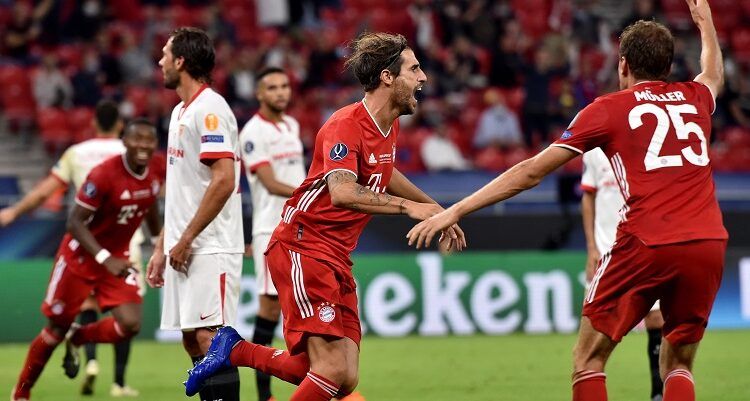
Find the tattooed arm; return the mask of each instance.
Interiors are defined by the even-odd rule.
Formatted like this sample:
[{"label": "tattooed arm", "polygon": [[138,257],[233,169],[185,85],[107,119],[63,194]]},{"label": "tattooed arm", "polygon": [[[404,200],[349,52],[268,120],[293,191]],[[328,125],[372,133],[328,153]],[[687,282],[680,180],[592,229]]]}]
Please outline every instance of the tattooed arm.
[{"label": "tattooed arm", "polygon": [[330,173],[326,180],[333,205],[338,207],[345,208],[368,214],[406,214],[413,219],[422,220],[428,218],[442,210],[441,206],[430,203],[421,203],[384,193],[377,193],[357,183],[355,175],[348,171],[341,170]]}]

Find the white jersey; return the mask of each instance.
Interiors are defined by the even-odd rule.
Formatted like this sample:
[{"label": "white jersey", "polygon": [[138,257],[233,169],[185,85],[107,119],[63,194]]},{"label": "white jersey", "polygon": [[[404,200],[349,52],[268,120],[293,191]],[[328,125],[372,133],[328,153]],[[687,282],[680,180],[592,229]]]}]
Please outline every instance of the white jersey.
[{"label": "white jersey", "polygon": [[78,190],[89,173],[94,167],[107,159],[125,153],[125,148],[122,142],[119,138],[92,138],[69,147],[55,165],[51,168],[51,174],[67,185],[72,184],[75,190]]},{"label": "white jersey", "polygon": [[274,231],[280,220],[282,211],[287,198],[270,194],[255,173],[258,167],[265,165],[270,165],[277,181],[296,188],[304,181],[306,174],[304,167],[302,142],[299,137],[299,123],[291,116],[284,116],[279,124],[266,119],[259,113],[250,119],[241,131],[240,138],[243,160],[247,178],[250,186],[253,209],[253,236],[261,234],[270,234]]},{"label": "white jersey", "polygon": [[584,191],[595,192],[595,212],[594,231],[597,248],[602,256],[611,249],[616,238],[617,227],[621,219],[619,212],[625,202],[609,161],[603,151],[599,147],[583,154],[583,171],[581,185]]},{"label": "white jersey", "polygon": [[192,242],[192,254],[243,253],[244,249],[241,202],[239,190],[239,180],[240,168],[238,131],[236,119],[224,98],[205,85],[186,103],[181,101],[173,110],[169,126],[166,187],[164,251],[168,253],[171,248],[175,246],[189,223],[195,215],[212,177],[211,170],[206,163],[223,158],[232,158],[235,162],[235,190],[219,213]]}]

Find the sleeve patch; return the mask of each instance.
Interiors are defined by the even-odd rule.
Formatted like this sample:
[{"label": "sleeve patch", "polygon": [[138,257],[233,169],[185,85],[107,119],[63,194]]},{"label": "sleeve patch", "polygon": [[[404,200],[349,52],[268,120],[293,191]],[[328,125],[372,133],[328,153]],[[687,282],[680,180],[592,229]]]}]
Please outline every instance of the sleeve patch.
[{"label": "sleeve patch", "polygon": [[223,143],[225,138],[221,135],[205,135],[201,137],[201,143]]},{"label": "sleeve patch", "polygon": [[204,118],[204,124],[206,128],[210,131],[215,131],[219,126],[219,121],[218,117],[214,114],[209,114]]},{"label": "sleeve patch", "polygon": [[245,144],[244,149],[247,154],[250,154],[254,149],[254,144],[251,142],[253,141],[247,141]]},{"label": "sleeve patch", "polygon": [[97,191],[96,185],[93,182],[89,181],[84,184],[83,188],[83,192],[88,198],[92,198],[96,195]]},{"label": "sleeve patch", "polygon": [[332,147],[329,153],[330,160],[337,161],[344,159],[348,154],[348,147],[344,143],[340,142]]}]

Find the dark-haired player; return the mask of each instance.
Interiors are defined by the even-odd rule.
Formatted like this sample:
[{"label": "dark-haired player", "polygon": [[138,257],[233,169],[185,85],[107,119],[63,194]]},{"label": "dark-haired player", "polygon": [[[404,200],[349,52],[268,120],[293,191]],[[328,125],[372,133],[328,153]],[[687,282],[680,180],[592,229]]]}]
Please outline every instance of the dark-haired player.
[{"label": "dark-haired player", "polygon": [[660,361],[661,374],[664,381],[663,401],[693,401],[695,397],[692,367],[721,280],[727,236],[714,190],[708,147],[716,95],[723,86],[722,56],[707,0],[686,0],[694,21],[700,30],[702,46],[700,60],[702,71],[692,82],[665,83],[671,67],[674,45],[673,37],[667,28],[653,21],[639,21],[626,28],[621,37],[618,71],[621,91],[600,97],[580,112],[560,138],[551,146],[536,156],[518,164],[478,191],[439,214],[415,226],[409,233],[409,242],[419,247],[429,243],[440,230],[457,222],[459,218],[480,208],[506,199],[536,185],[542,178],[581,153],[600,146],[608,158],[625,201],[615,243],[611,251],[602,256],[585,299],[578,342],[574,352],[573,401],[603,401],[607,399],[604,368],[617,343],[647,314],[656,300],[660,300],[664,321]]},{"label": "dark-haired player", "polygon": [[[160,236],[148,266],[147,280],[151,286],[164,287],[161,326],[165,330],[181,330],[185,350],[194,361],[201,359],[206,352],[217,327],[234,323],[237,317],[244,246],[241,203],[239,190],[240,162],[239,138],[236,119],[224,98],[209,87],[215,57],[212,43],[204,31],[194,28],[179,28],[172,33],[163,49],[163,56],[160,61],[166,87],[175,90],[182,101],[173,110],[169,127],[164,232]],[[201,399],[207,401],[239,401],[239,375],[235,367],[222,372],[201,393]]]},{"label": "dark-haired player", "polygon": [[[83,182],[75,198],[76,203],[67,221],[68,233],[64,236],[58,251],[45,298],[42,304],[42,310],[49,323],[32,342],[18,381],[11,396],[11,400],[29,400],[32,388],[57,345],[66,339],[66,353],[63,365],[66,375],[73,378],[79,370],[78,346],[87,343],[116,343],[130,338],[139,332],[141,320],[141,297],[138,291],[138,271],[133,268],[127,257],[130,240],[143,219],[147,218],[150,230],[160,231],[158,211],[153,206],[159,193],[160,185],[159,178],[147,168],[157,144],[155,127],[143,121],[127,126],[123,139],[126,152],[106,160],[93,169]],[[112,316],[84,326],[71,326],[85,298],[94,290],[99,307],[104,311],[111,310]]]},{"label": "dark-haired player", "polygon": [[[220,329],[206,358],[191,371],[187,384],[186,394],[193,395],[205,380],[222,366],[249,366],[300,386],[291,397],[292,401],[328,400],[351,393],[357,385],[361,331],[354,280],[352,275],[350,255],[372,214],[405,214],[417,220],[428,218],[443,209],[394,168],[399,116],[414,113],[417,105],[416,93],[424,84],[427,78],[403,36],[375,33],[361,36],[353,44],[353,52],[347,63],[364,88],[365,94],[363,100],[336,111],[317,134],[312,164],[306,179],[285,204],[281,222],[273,233],[266,255],[267,264],[278,293],[284,318],[284,335],[289,352],[244,341],[230,326]],[[449,246],[464,247],[463,232],[456,226],[448,230]]]}]

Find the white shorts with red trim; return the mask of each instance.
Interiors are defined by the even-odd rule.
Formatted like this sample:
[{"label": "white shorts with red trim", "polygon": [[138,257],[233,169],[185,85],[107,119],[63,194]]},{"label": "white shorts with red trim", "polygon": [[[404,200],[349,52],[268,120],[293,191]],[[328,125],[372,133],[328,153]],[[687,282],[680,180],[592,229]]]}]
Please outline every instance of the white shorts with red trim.
[{"label": "white shorts with red trim", "polygon": [[204,254],[192,255],[189,260],[187,274],[175,271],[169,264],[168,259],[165,274],[165,282],[161,293],[162,299],[161,330],[190,330],[203,327],[210,327],[228,325],[235,325],[239,301],[242,266],[242,254],[236,253],[221,253],[219,254]]},{"label": "white shorts with red trim", "polygon": [[266,262],[266,258],[264,254],[267,248],[271,238],[271,234],[262,234],[254,235],[252,245],[254,265],[256,276],[257,294],[264,295],[277,296],[278,292],[273,283]]}]

